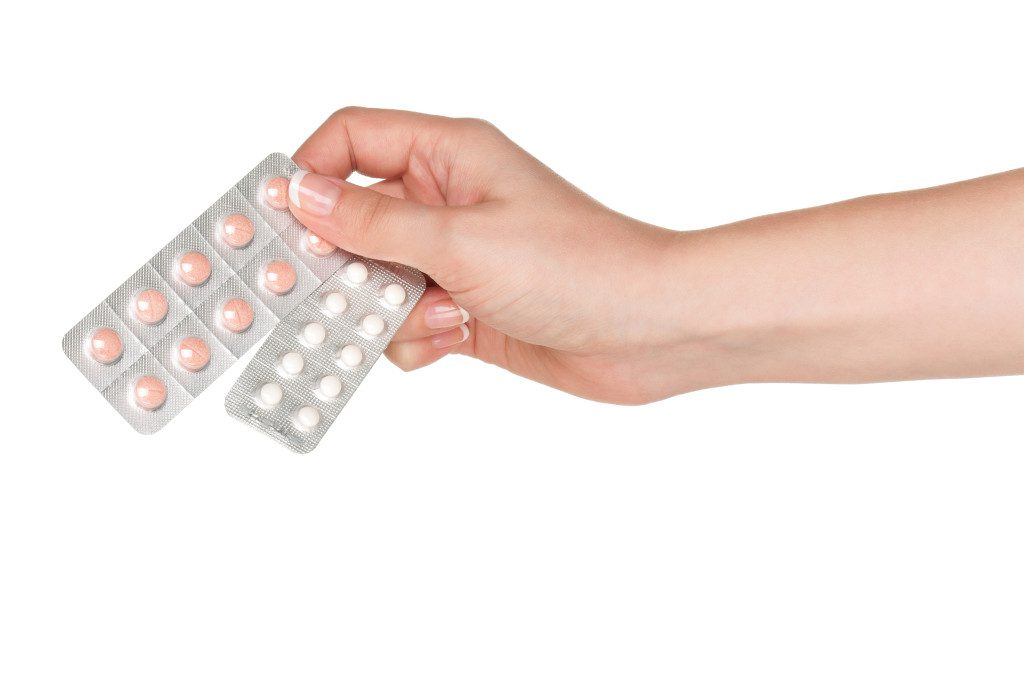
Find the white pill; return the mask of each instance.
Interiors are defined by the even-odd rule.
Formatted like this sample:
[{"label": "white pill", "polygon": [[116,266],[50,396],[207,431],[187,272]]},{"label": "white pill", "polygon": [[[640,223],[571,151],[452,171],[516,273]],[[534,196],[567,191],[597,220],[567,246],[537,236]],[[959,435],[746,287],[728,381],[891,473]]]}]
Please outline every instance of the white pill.
[{"label": "white pill", "polygon": [[309,344],[315,346],[319,345],[324,342],[326,335],[326,329],[324,325],[318,322],[310,322],[305,325],[302,331],[303,339]]},{"label": "white pill", "polygon": [[360,348],[355,345],[347,345],[340,350],[338,356],[343,364],[350,368],[355,367],[362,363],[363,358],[363,354]]},{"label": "white pill", "polygon": [[346,268],[346,276],[350,282],[357,284],[362,284],[368,279],[368,269],[362,262],[351,262]]},{"label": "white pill", "polygon": [[402,305],[406,299],[406,291],[402,286],[394,282],[386,287],[383,293],[384,300],[389,304],[396,306]]},{"label": "white pill", "polygon": [[288,352],[281,357],[280,364],[283,371],[288,374],[293,376],[301,373],[304,367],[304,361],[302,355],[297,352]]},{"label": "white pill", "polygon": [[283,391],[280,385],[276,383],[267,383],[260,388],[259,397],[260,402],[265,406],[269,408],[273,407],[279,404],[283,397]]},{"label": "white pill", "polygon": [[341,394],[342,388],[342,382],[336,375],[325,375],[320,380],[318,384],[318,390],[323,397],[328,398],[334,398]]},{"label": "white pill", "polygon": [[311,429],[316,427],[320,421],[320,412],[313,406],[306,405],[300,408],[297,413],[295,418],[297,425],[305,429]]},{"label": "white pill", "polygon": [[381,334],[385,327],[384,319],[378,315],[374,314],[369,314],[361,320],[361,329],[368,335],[375,337]]},{"label": "white pill", "polygon": [[348,306],[347,298],[341,292],[335,291],[324,296],[323,300],[324,306],[329,313],[336,315],[344,313]]}]

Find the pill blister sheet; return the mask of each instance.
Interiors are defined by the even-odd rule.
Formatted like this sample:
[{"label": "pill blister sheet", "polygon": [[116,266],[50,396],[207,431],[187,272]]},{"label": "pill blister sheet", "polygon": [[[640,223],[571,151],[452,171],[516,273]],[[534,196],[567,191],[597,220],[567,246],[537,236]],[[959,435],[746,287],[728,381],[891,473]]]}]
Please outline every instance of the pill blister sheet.
[{"label": "pill blister sheet", "polygon": [[421,273],[408,267],[350,256],[348,262],[276,326],[225,398],[225,408],[233,416],[298,452],[305,453],[316,447],[425,290],[425,279]]},{"label": "pill blister sheet", "polygon": [[135,429],[146,434],[157,431],[294,309],[350,256],[337,248],[322,257],[307,250],[298,239],[306,230],[290,213],[287,202],[288,180],[298,169],[286,155],[273,153],[248,173],[64,335],[63,347],[69,359]]}]

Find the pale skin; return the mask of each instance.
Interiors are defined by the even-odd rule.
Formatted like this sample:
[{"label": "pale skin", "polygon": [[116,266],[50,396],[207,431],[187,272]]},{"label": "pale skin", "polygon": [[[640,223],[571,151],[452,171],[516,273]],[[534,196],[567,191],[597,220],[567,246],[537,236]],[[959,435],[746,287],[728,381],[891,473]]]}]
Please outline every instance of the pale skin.
[{"label": "pale skin", "polygon": [[[294,160],[309,172],[293,185],[291,208],[296,217],[318,235],[350,252],[418,267],[433,281],[387,350],[387,358],[406,371],[423,367],[453,352],[474,357],[528,378],[589,399],[624,404],[644,403],[707,387],[754,382],[850,383],[1024,373],[1024,169],[928,189],[860,198],[696,231],[675,231],[647,224],[610,210],[565,181],[486,122],[397,111],[351,108],[335,112],[295,153]],[[382,180],[366,189],[345,181],[354,171]]]}]

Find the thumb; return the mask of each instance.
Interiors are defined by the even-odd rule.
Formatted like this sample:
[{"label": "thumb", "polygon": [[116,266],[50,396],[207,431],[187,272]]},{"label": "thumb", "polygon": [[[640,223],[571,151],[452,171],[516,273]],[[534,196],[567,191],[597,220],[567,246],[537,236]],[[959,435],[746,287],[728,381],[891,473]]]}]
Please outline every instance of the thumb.
[{"label": "thumb", "polygon": [[368,257],[403,263],[428,272],[436,269],[445,250],[441,242],[447,236],[444,223],[452,208],[429,206],[393,197],[334,178],[299,170],[292,176],[289,187],[289,206],[295,217],[316,234],[345,250]]}]

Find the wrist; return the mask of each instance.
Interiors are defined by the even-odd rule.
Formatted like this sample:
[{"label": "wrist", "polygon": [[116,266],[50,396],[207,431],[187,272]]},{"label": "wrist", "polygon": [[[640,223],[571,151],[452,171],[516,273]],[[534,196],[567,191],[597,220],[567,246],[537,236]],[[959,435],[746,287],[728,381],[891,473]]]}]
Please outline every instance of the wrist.
[{"label": "wrist", "polygon": [[773,330],[777,325],[771,318],[773,306],[761,303],[770,295],[770,281],[755,281],[744,270],[743,259],[732,241],[734,236],[725,230],[711,229],[689,232],[669,232],[653,272],[660,294],[651,298],[665,302],[650,306],[651,327],[650,344],[663,349],[668,358],[665,375],[657,379],[675,394],[710,387],[743,383],[756,379],[757,357],[769,355]]}]

